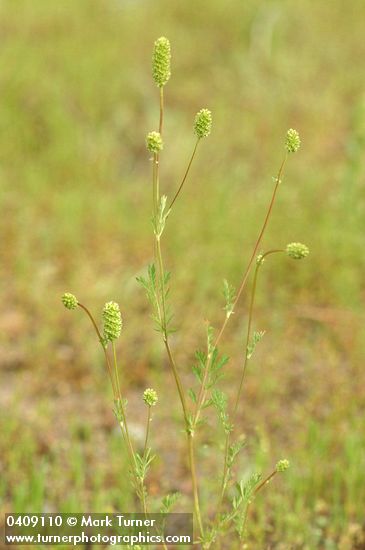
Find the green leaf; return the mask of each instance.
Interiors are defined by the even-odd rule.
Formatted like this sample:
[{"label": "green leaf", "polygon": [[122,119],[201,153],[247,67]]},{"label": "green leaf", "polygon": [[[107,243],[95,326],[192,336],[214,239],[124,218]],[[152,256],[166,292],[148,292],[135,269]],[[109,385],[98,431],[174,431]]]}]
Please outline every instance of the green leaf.
[{"label": "green leaf", "polygon": [[223,427],[224,431],[227,435],[233,431],[233,425],[229,421],[229,416],[227,412],[227,402],[228,400],[226,395],[221,391],[215,388],[212,392],[212,396],[211,398],[212,402],[218,413],[218,416]]},{"label": "green leaf", "polygon": [[162,513],[170,513],[173,507],[181,496],[182,495],[178,492],[173,492],[175,493],[167,494],[162,500],[162,505],[160,511]]},{"label": "green leaf", "polygon": [[151,450],[149,447],[144,455],[140,455],[139,453],[135,453],[135,469],[136,475],[139,479],[143,481],[145,478],[148,472],[150,466],[155,457],[156,456],[151,454]]},{"label": "green leaf", "polygon": [[167,197],[164,195],[160,198],[160,202],[158,206],[158,210],[156,216],[154,216],[152,220],[154,232],[157,239],[160,239],[165,228],[166,220],[169,214],[169,211],[166,212]]},{"label": "green leaf", "polygon": [[258,343],[261,341],[265,333],[265,331],[255,332],[257,331],[255,331],[251,340],[247,347],[246,353],[247,359],[250,359],[252,356]]},{"label": "green leaf", "polygon": [[223,295],[225,299],[225,305],[224,309],[226,312],[226,317],[228,318],[232,315],[233,311],[234,303],[236,297],[235,294],[235,288],[225,279],[224,278],[223,285]]},{"label": "green leaf", "polygon": [[197,397],[195,392],[191,387],[188,391],[188,394],[193,403],[196,404],[197,402]]}]

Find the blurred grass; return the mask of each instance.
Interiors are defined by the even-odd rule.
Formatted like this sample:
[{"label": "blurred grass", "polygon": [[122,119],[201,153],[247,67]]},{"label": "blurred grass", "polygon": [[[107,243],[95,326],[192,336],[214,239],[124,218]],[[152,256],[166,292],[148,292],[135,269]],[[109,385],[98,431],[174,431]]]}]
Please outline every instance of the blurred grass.
[{"label": "blurred grass", "polygon": [[[121,344],[125,381],[136,401],[143,387],[154,383],[161,392],[161,416],[168,422],[170,401],[164,411],[163,396],[172,382],[160,344],[152,329],[147,304],[134,279],[151,259],[150,170],[143,137],[157,123],[157,93],[149,74],[152,41],[162,33],[171,39],[173,50],[173,76],[166,90],[166,125],[162,175],[164,193],[173,194],[193,145],[192,121],[196,111],[205,105],[214,112],[214,132],[202,145],[183,196],[171,218],[165,240],[167,264],[173,275],[172,292],[179,331],[173,343],[188,382],[194,349],[202,342],[205,318],[217,324],[221,318],[221,279],[237,282],[256,235],[282,153],[283,136],[288,127],[298,128],[304,146],[290,161],[265,242],[265,249],[295,240],[306,242],[312,251],[308,261],[297,264],[276,260],[269,263],[261,276],[256,325],[268,332],[248,376],[242,424],[251,441],[243,469],[252,467],[255,457],[265,469],[283,455],[291,459],[293,472],[270,488],[255,508],[250,526],[254,547],[297,548],[336,548],[347,543],[350,526],[363,522],[364,484],[363,362],[364,350],[364,176],[365,112],[364,75],[360,68],[365,52],[363,36],[364,2],[360,0],[325,2],[253,1],[168,2],[163,0],[54,2],[11,0],[1,2],[0,201],[0,275],[3,287],[0,320],[1,400],[5,421],[1,436],[3,458],[0,492],[5,510],[124,508],[131,504],[121,473],[121,447],[110,409],[102,359],[86,319],[65,312],[58,297],[68,289],[97,312],[109,298],[121,302],[126,328]],[[225,347],[232,358],[226,387],[236,380],[245,317],[236,315]],[[187,490],[184,457],[171,456],[171,441],[179,435],[170,430],[160,444],[173,463],[170,475],[177,475],[176,486]],[[154,482],[156,492],[172,487],[159,464]],[[137,428],[142,424],[138,404],[130,411]],[[216,477],[217,464],[205,461]]]}]

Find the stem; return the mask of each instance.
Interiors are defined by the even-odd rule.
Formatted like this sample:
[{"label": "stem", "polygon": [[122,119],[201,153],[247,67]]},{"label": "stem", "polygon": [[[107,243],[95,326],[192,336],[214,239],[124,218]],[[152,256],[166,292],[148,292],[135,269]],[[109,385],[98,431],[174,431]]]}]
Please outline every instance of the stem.
[{"label": "stem", "polygon": [[117,361],[115,345],[113,341],[112,343],[114,362],[114,367],[116,375],[118,388],[118,398],[120,405],[120,409],[122,416],[123,427],[126,435],[127,445],[129,450],[130,456],[134,465],[136,465],[135,455],[128,428],[124,406],[121,394],[119,380]]},{"label": "stem", "polygon": [[[243,278],[236,297],[233,304],[232,311],[236,308],[247,281],[250,271],[266,229],[272,211],[279,186],[281,182],[281,177],[287,158],[287,153],[286,153],[280,167],[277,175],[274,190],[269,205],[263,224],[257,239],[252,253],[246,269],[244,273]],[[206,366],[203,377],[203,382],[201,386],[197,401],[193,424],[195,425],[200,415],[202,403],[205,401],[206,393],[205,384],[211,366],[212,356],[211,354]],[[214,343],[213,349],[217,348],[222,337],[230,316],[226,316],[218,335]]]},{"label": "stem", "polygon": [[164,342],[165,346],[173,373],[177,387],[184,416],[184,420],[187,428],[189,422],[187,406],[184,392],[180,377],[177,368],[167,337],[164,337]]},{"label": "stem", "polygon": [[200,508],[199,497],[198,484],[196,472],[195,460],[194,451],[193,434],[189,431],[187,432],[188,438],[189,462],[191,474],[193,490],[194,503],[194,507],[195,513],[197,520],[199,529],[201,536],[204,536],[204,531],[201,517]]},{"label": "stem", "polygon": [[92,324],[98,337],[99,342],[102,346],[106,362],[106,364],[111,383],[114,397],[115,400],[117,398],[117,394],[114,381],[112,374],[112,370],[108,354],[107,353],[106,349],[103,344],[103,340],[102,336],[92,315],[88,308],[79,302],[78,301],[78,306],[82,308],[85,312],[91,321]]},{"label": "stem", "polygon": [[112,341],[113,356],[114,360],[114,365],[117,387],[119,405],[122,418],[122,421],[120,422],[120,426],[126,442],[132,469],[132,472],[136,486],[136,489],[139,485],[139,493],[143,512],[147,515],[147,510],[146,497],[144,489],[144,480],[138,477],[137,478],[136,469],[137,463],[127,423],[125,410],[122,398],[119,377],[118,371],[118,367],[115,343]]},{"label": "stem", "polygon": [[181,191],[183,187],[188,175],[193,161],[197,150],[198,145],[200,141],[200,138],[198,138],[195,144],[191,157],[184,175],[179,187],[172,201],[171,202],[168,210],[171,210]]},{"label": "stem", "polygon": [[[233,425],[235,423],[238,407],[242,391],[245,373],[248,361],[248,356],[247,351],[251,336],[251,331],[255,298],[256,294],[258,274],[261,266],[266,257],[272,254],[280,252],[284,252],[284,250],[278,249],[271,250],[262,255],[260,262],[256,264],[251,294],[248,319],[245,347],[245,355],[239,387],[237,394],[232,420]],[[219,522],[219,516],[228,482],[228,456],[230,444],[230,433],[228,433],[225,440],[224,461],[223,473],[221,489],[215,522]]]},{"label": "stem", "polygon": [[[125,441],[132,470],[132,474],[136,485],[141,484],[137,478],[135,470],[136,462],[135,455],[128,428],[125,411],[121,394],[117,362],[116,351],[114,342],[112,342],[114,363],[114,368],[115,380],[114,382],[110,361],[106,349],[103,344],[103,339],[101,334],[91,313],[86,306],[78,302],[79,307],[83,309],[91,321],[104,352],[107,368],[111,382],[113,391],[114,399],[119,405],[122,419],[119,423],[124,441]],[[144,513],[147,513],[147,510],[144,491],[142,485],[141,498],[141,502]]]},{"label": "stem", "polygon": [[[234,310],[239,300],[245,286],[254,260],[268,224],[275,201],[278,189],[281,182],[281,178],[282,174],[287,158],[287,153],[283,160],[279,170],[276,178],[276,182],[272,196],[269,205],[261,230],[257,239],[251,256],[236,297],[232,309]],[[224,322],[215,342],[215,347],[217,347],[225,329],[229,319],[229,317],[226,317]]]},{"label": "stem", "polygon": [[158,209],[158,201],[157,196],[158,198],[157,187],[157,182],[158,160],[158,155],[154,154],[152,159],[153,165],[152,171],[153,189],[153,213],[155,218],[156,218]]},{"label": "stem", "polygon": [[148,409],[147,420],[146,429],[146,433],[144,447],[143,456],[145,457],[147,449],[149,434],[150,430],[151,416],[151,407],[149,404]]},{"label": "stem", "polygon": [[163,121],[164,115],[164,96],[163,87],[160,87],[160,108],[159,127],[159,132],[162,136]]},{"label": "stem", "polygon": [[253,316],[253,312],[256,293],[257,283],[258,276],[259,270],[265,258],[270,255],[276,253],[285,251],[280,249],[274,249],[276,250],[271,250],[262,255],[260,262],[256,264],[250,302],[249,311],[247,331],[246,337],[245,352],[245,357],[238,391],[234,409],[233,418],[233,423],[234,423],[236,416],[241,395],[248,359],[247,349],[250,341],[251,335],[251,331]]},{"label": "stem", "polygon": [[[158,264],[158,273],[160,285],[160,302],[162,311],[159,312],[162,329],[163,339],[178,391],[183,412],[185,427],[187,434],[189,458],[189,463],[191,475],[194,500],[194,510],[199,526],[200,534],[203,535],[203,529],[200,511],[198,487],[196,472],[194,453],[194,449],[186,401],[184,391],[181,380],[169,343],[167,327],[166,305],[165,294],[165,276],[160,236],[155,235],[155,258]],[[159,198],[159,156],[157,153],[154,157],[153,184],[153,200],[155,217],[157,215]],[[197,142],[183,179],[170,207],[172,206],[181,190],[189,172],[197,147]],[[163,92],[161,87],[160,92],[160,113],[159,130],[162,134],[164,109],[163,104]]]},{"label": "stem", "polygon": [[277,470],[276,469],[264,479],[256,488],[254,492],[254,496],[255,495],[268,483],[269,483],[272,478],[277,474]]},{"label": "stem", "polygon": [[[271,481],[272,478],[277,474],[277,470],[275,470],[265,478],[256,488],[253,493],[255,497],[259,491],[267,484]],[[243,524],[242,529],[243,531],[246,525],[249,512],[252,502],[248,502],[245,513],[244,521]]]}]

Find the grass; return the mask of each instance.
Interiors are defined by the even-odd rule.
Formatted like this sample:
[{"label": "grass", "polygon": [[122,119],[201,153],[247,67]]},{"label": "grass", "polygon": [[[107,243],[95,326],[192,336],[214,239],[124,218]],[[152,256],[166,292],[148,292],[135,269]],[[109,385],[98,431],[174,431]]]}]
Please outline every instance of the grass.
[{"label": "grass", "polygon": [[[331,3],[274,1],[266,6],[233,0],[228,11],[219,1],[171,4],[166,1],[53,3],[38,1],[2,2],[0,9],[2,35],[0,125],[1,233],[0,270],[3,292],[0,319],[1,403],[4,411],[1,435],[1,511],[48,509],[127,509],[132,500],[123,484],[121,444],[106,397],[110,399],[98,346],[84,346],[89,327],[86,319],[73,328],[58,299],[66,287],[99,310],[111,297],[121,303],[126,324],[122,348],[125,378],[129,386],[136,434],[140,428],[137,400],[147,381],[158,390],[172,383],[158,338],[153,334],[144,297],[134,280],[151,258],[149,175],[143,141],[158,116],[149,75],[151,45],[155,37],[165,33],[173,42],[174,70],[166,106],[166,162],[162,171],[171,197],[194,142],[188,140],[192,115],[205,104],[214,112],[214,131],[201,151],[166,235],[166,262],[174,273],[173,295],[180,332],[193,350],[203,340],[205,318],[216,324],[220,318],[221,297],[217,289],[224,278],[237,282],[257,232],[258,221],[270,191],[272,172],[281,149],[281,136],[290,125],[299,129],[304,146],[288,170],[264,248],[293,239],[308,243],[312,254],[292,275],[286,263],[272,262],[261,281],[257,301],[257,325],[268,331],[247,377],[246,404],[240,422],[249,437],[247,468],[256,459],[266,468],[270,456],[289,456],[293,469],[256,504],[249,526],[254,548],[353,548],[350,535],[363,520],[364,485],[363,367],[363,249],[365,108],[364,81],[359,65],[364,55],[362,24],[365,9],[361,0]],[[170,405],[160,402],[160,416],[169,429],[153,443],[162,446],[175,488],[188,487],[184,450],[171,454],[172,427]],[[236,315],[226,347],[234,365],[240,350],[245,321]],[[156,491],[167,490],[160,463],[151,482]],[[178,354],[187,380],[193,358],[183,350]],[[218,443],[207,439],[207,447]]]}]

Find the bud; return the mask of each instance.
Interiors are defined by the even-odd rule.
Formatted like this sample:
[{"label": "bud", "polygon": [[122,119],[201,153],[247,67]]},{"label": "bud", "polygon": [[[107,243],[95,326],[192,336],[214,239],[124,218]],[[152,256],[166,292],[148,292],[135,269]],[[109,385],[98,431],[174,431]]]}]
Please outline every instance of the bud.
[{"label": "bud", "polygon": [[151,388],[147,388],[144,392],[143,395],[143,399],[146,405],[150,406],[154,406],[157,402],[158,401],[158,397],[156,392],[155,390]]},{"label": "bud", "polygon": [[160,133],[155,131],[151,131],[153,132],[148,133],[146,137],[146,144],[148,151],[155,154],[159,153],[163,148],[163,143],[162,138]]},{"label": "bud", "polygon": [[152,71],[153,77],[158,87],[163,87],[167,83],[170,78],[171,74],[171,54],[170,43],[168,39],[164,37],[160,37],[160,38],[156,40],[154,44],[154,48],[152,60]]},{"label": "bud", "polygon": [[276,465],[276,471],[279,472],[283,472],[289,468],[290,467],[290,463],[287,459],[283,459],[279,461],[278,461]]},{"label": "bud", "polygon": [[305,258],[309,254],[309,250],[307,246],[301,243],[293,242],[294,243],[289,243],[286,248],[286,252],[288,256],[292,258],[297,260]]},{"label": "bud", "polygon": [[76,309],[78,305],[78,302],[76,298],[73,294],[69,293],[65,293],[62,297],[62,302],[65,307],[70,310]]},{"label": "bud", "polygon": [[288,153],[293,153],[297,152],[299,148],[301,143],[300,139],[299,134],[296,130],[290,128],[287,132],[286,138],[285,147]]},{"label": "bud", "polygon": [[117,339],[120,335],[122,327],[122,320],[119,306],[116,302],[110,301],[104,305],[102,316],[104,325],[104,339],[105,343],[108,341],[112,341]]},{"label": "bud", "polygon": [[196,115],[194,125],[194,129],[196,134],[199,139],[206,137],[210,134],[212,125],[212,116],[211,112],[207,109],[201,109]]}]

